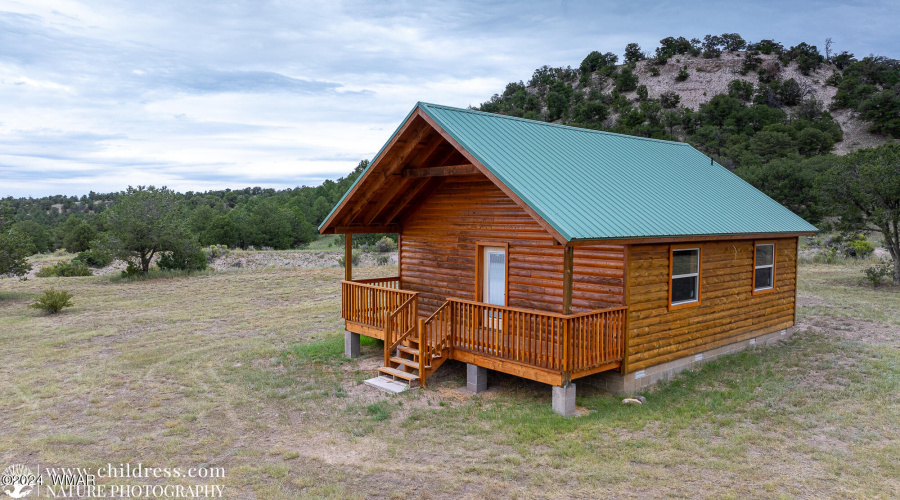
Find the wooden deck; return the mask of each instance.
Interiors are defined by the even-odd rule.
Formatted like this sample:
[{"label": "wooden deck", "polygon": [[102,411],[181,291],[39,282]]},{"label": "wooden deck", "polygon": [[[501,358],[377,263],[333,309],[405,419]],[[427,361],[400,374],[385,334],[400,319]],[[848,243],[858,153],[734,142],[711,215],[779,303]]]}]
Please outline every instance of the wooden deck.
[{"label": "wooden deck", "polygon": [[429,317],[420,316],[417,293],[398,289],[399,278],[384,278],[375,280],[342,281],[342,315],[349,331],[385,340],[385,372],[406,371],[417,379],[409,381],[421,384],[448,358],[554,385],[561,385],[576,378],[619,367],[624,356],[625,319],[626,306],[568,315],[536,310],[491,305],[467,300],[449,298]]}]

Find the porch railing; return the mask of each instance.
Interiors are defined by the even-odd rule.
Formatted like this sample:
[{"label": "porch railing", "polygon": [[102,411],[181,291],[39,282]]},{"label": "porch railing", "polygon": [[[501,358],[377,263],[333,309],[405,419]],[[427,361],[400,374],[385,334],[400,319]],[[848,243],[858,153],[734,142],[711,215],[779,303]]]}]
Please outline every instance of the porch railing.
[{"label": "porch railing", "polygon": [[395,311],[411,297],[416,296],[416,293],[399,289],[399,277],[349,281],[341,281],[341,316],[347,320],[372,326],[380,329],[384,329],[388,316]]},{"label": "porch railing", "polygon": [[622,360],[624,353],[624,334],[625,306],[570,315],[500,306],[459,299],[448,299],[452,328],[451,346],[455,350],[462,350],[485,356],[518,362],[554,371],[569,372],[580,372]]},{"label": "porch railing", "polygon": [[624,353],[626,307],[618,307],[571,315],[501,306],[460,299],[449,299],[427,319],[418,319],[418,293],[399,289],[399,278],[380,278],[368,280],[342,281],[342,315],[345,319],[374,327],[385,332],[385,357],[405,339],[419,337],[420,373],[430,359],[459,350],[482,356],[525,364],[551,371],[586,374],[603,369],[623,359]]}]

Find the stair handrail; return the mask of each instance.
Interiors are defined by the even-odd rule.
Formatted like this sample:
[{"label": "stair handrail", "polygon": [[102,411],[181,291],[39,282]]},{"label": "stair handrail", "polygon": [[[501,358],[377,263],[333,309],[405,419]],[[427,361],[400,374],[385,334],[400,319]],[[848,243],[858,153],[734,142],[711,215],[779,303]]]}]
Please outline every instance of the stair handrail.
[{"label": "stair handrail", "polygon": [[435,351],[441,351],[445,348],[450,348],[452,339],[449,325],[445,331],[445,335],[441,339],[429,337],[426,330],[428,325],[432,323],[438,318],[447,318],[443,319],[448,323],[452,322],[452,308],[449,301],[445,301],[440,307],[431,314],[428,318],[424,320],[423,329],[423,334],[426,339],[427,352],[425,353],[429,356],[433,355]]},{"label": "stair handrail", "polygon": [[[389,362],[391,355],[395,349],[415,331],[417,327],[416,319],[418,314],[418,295],[413,295],[402,304],[395,310],[389,314],[385,324],[384,351],[384,366],[390,366]],[[403,314],[408,314],[407,321],[411,326],[406,327],[406,331],[401,334],[396,341],[392,340],[394,318]],[[401,329],[405,326],[401,324]],[[409,312],[407,309],[413,309]]]},{"label": "stair handrail", "polygon": [[[423,388],[425,384],[426,360],[429,367],[433,362],[433,356],[436,351],[443,351],[444,347],[451,348],[452,336],[450,332],[450,325],[452,314],[452,308],[449,301],[445,301],[439,308],[426,319],[419,319],[418,323],[419,341],[419,365],[420,383]],[[436,318],[442,318],[446,315],[446,320],[447,325],[442,339],[438,339],[436,334],[433,339],[428,333],[428,325],[433,323]]]}]

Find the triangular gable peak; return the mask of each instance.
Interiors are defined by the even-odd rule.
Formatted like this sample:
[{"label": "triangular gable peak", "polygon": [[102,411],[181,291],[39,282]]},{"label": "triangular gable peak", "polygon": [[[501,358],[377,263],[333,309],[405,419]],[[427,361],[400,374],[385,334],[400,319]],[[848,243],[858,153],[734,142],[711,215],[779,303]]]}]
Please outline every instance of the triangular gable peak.
[{"label": "triangular gable peak", "polygon": [[448,176],[483,174],[533,218],[560,243],[567,243],[560,233],[542,218],[426,113],[417,106],[333,210],[319,228],[322,234],[401,232],[401,222],[412,208],[429,196]]}]

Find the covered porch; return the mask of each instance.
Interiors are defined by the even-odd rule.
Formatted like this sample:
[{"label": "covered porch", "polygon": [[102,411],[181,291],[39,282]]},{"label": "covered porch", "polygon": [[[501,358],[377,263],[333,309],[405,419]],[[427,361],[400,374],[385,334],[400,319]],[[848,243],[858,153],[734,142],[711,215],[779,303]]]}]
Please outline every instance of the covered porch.
[{"label": "covered porch", "polygon": [[[556,386],[567,386],[575,379],[600,372],[619,368],[624,357],[626,306],[573,314],[566,314],[502,306],[449,297],[435,312],[426,317],[418,308],[418,293],[402,289],[399,277],[341,281],[341,313],[349,336],[364,335],[383,340],[385,367],[381,369],[382,373],[422,386],[430,375],[446,360],[453,359],[478,367],[502,372]],[[347,355],[355,355],[351,346]]]}]

